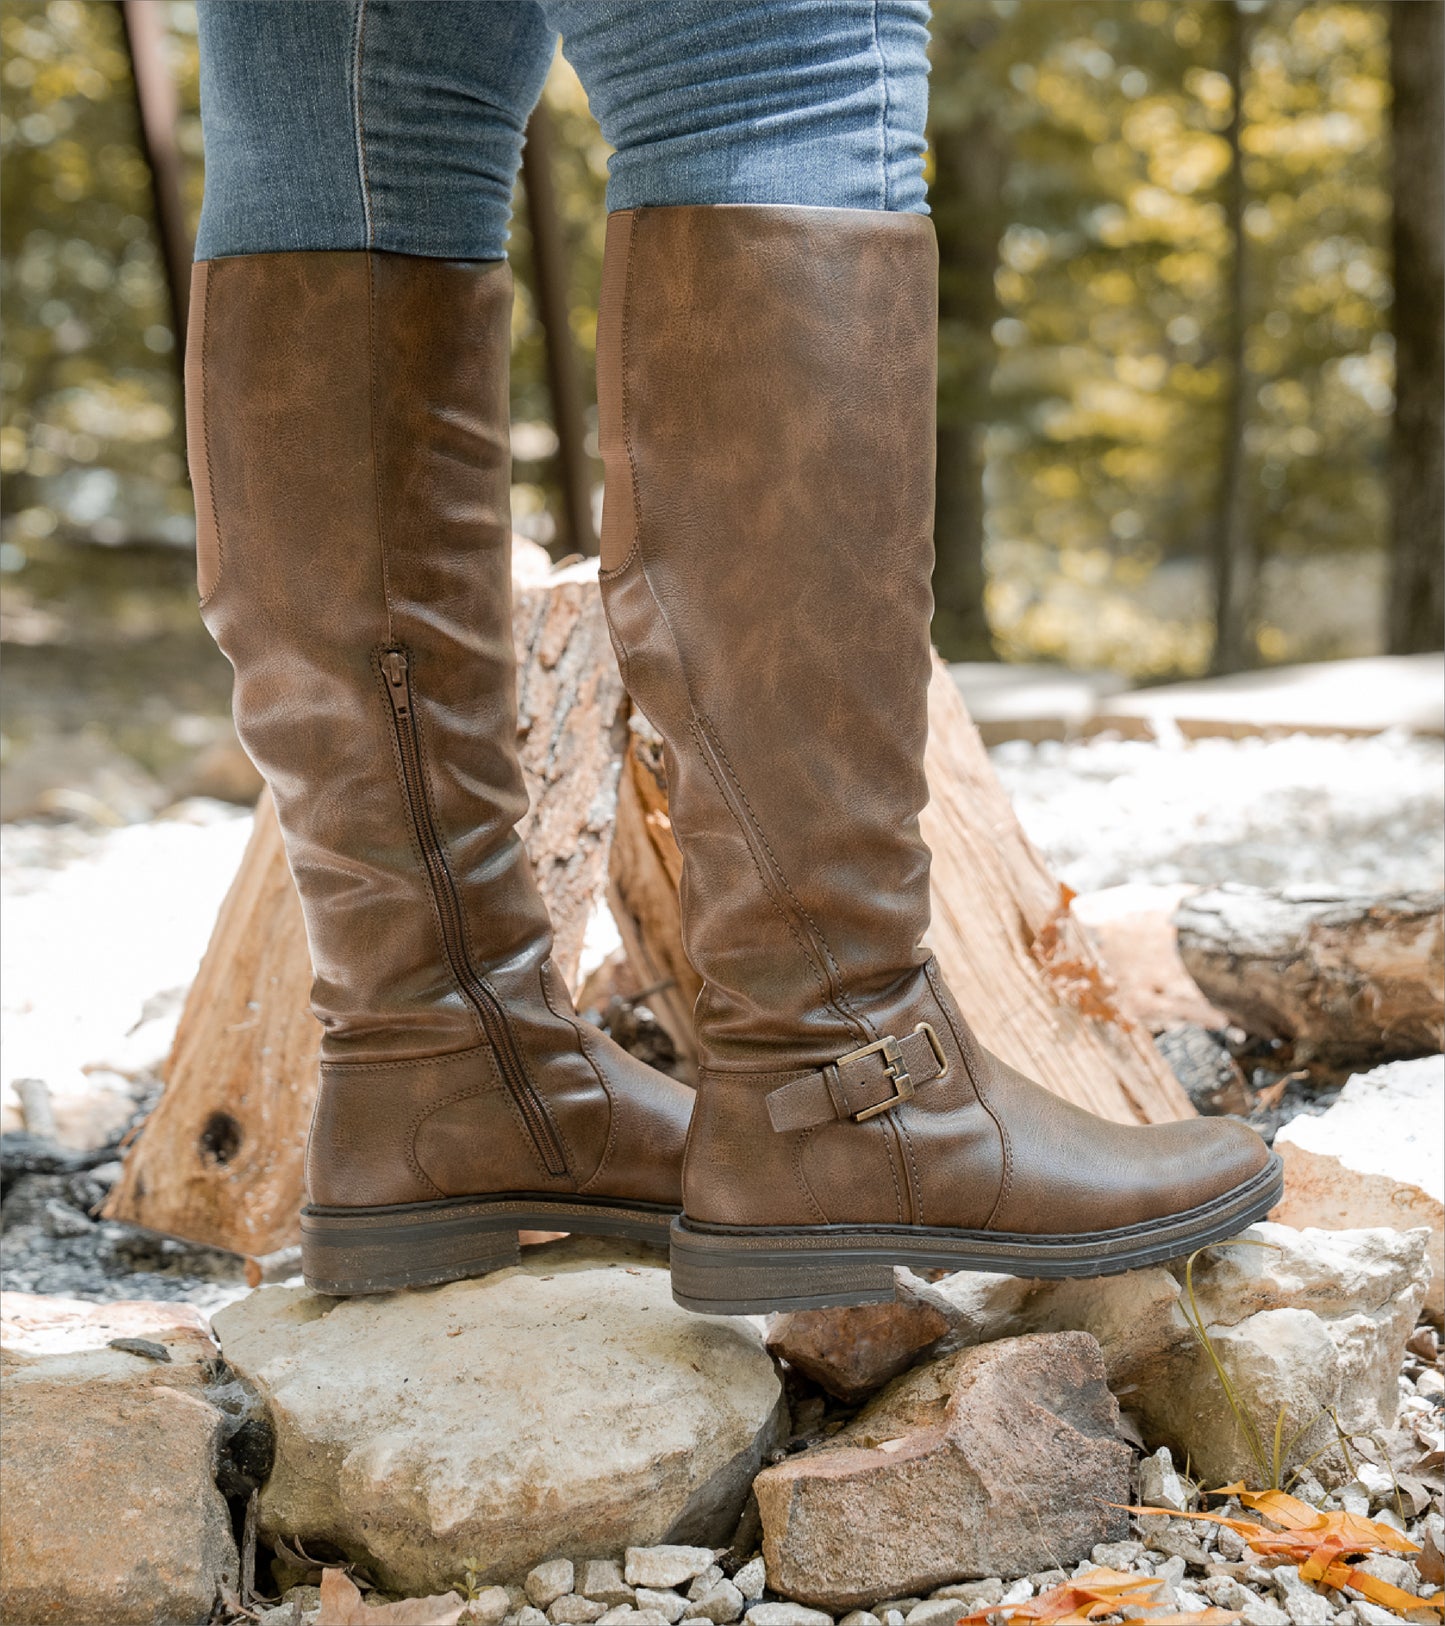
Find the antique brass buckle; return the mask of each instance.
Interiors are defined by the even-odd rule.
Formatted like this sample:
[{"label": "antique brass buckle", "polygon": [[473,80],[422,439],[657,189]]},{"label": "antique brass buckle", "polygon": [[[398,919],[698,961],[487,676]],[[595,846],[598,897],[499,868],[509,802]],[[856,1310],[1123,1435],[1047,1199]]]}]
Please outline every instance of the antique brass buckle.
[{"label": "antique brass buckle", "polygon": [[[872,1054],[879,1054],[883,1057],[886,1075],[892,1080],[893,1093],[888,1099],[849,1115],[855,1123],[865,1122],[914,1097],[915,1086],[902,1054],[901,1047],[896,1037],[889,1035],[837,1058],[834,1065],[838,1068]],[[948,1071],[948,1063],[940,1042],[931,1024],[918,1023],[914,1031],[925,1034],[939,1066],[941,1076]]]}]

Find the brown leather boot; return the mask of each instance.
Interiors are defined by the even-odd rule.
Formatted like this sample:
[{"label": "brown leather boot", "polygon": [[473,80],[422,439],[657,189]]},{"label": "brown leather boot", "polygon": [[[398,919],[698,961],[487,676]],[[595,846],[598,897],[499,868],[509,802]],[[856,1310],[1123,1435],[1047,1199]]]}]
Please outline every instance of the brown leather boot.
[{"label": "brown leather boot", "polygon": [[733,206],[639,209],[609,220],[597,365],[607,494],[602,550],[604,598],[628,689],[665,740],[671,816],[683,856],[684,947],[704,982],[696,1013],[703,1065],[684,1169],[684,1213],[672,1229],[673,1292],[683,1306],[708,1312],[754,1312],[891,1298],[893,1266],[987,1269],[1031,1277],[1105,1274],[1163,1260],[1236,1233],[1278,1200],[1280,1165],[1252,1130],[1219,1119],[1123,1128],[1068,1105],[981,1049],[920,942],[929,922],[929,855],[920,837],[930,645],[937,256],[931,223],[921,216],[808,208]]},{"label": "brown leather boot", "polygon": [[302,1259],[307,1282],[326,1293],[362,1293],[478,1275],[516,1259],[519,1227],[663,1238],[680,1202],[680,1166],[692,1095],[580,1022],[550,959],[550,925],[514,826],[527,804],[517,753],[510,581],[508,386],[511,280],[506,264],[444,261],[374,252],[308,252],[224,258],[195,267],[187,383],[189,452],[198,510],[200,589],[205,620],[234,667],[238,733],[271,787],[305,916],[314,970],[313,1009],[323,1025],[321,1083],[308,1149]]}]

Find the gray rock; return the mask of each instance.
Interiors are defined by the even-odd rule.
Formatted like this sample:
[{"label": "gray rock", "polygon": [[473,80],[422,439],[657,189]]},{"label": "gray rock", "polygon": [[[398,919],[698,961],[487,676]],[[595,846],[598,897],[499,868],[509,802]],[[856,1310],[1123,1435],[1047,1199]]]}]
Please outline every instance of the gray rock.
[{"label": "gray rock", "polygon": [[[137,1304],[93,1305],[21,1294],[8,1295],[7,1330],[4,1391],[4,1447],[0,1470],[0,1618],[9,1621],[105,1622],[107,1626],[149,1626],[158,1620],[185,1626],[208,1620],[222,1590],[238,1586],[240,1566],[229,1511],[214,1476],[228,1421],[209,1396],[216,1347],[190,1307]],[[170,1358],[163,1362],[109,1345],[113,1337],[163,1340]]]},{"label": "gray rock", "polygon": [[1135,1540],[1126,1540],[1117,1542],[1096,1544],[1090,1553],[1093,1565],[1126,1572],[1144,1553],[1143,1543]]},{"label": "gray rock", "polygon": [[1199,1583],[1199,1590],[1219,1607],[1240,1612],[1246,1626],[1290,1626],[1289,1616],[1281,1608],[1265,1599],[1232,1577],[1215,1576],[1206,1578]]},{"label": "gray rock", "polygon": [[569,1594],[555,1600],[547,1610],[548,1618],[556,1626],[590,1626],[607,1612],[607,1605],[575,1594]]},{"label": "gray rock", "polygon": [[1183,1480],[1175,1468],[1168,1446],[1161,1446],[1153,1455],[1146,1457],[1140,1462],[1138,1472],[1139,1487],[1138,1492],[1139,1502],[1143,1505],[1168,1508],[1176,1512],[1185,1512],[1191,1505],[1192,1498]]},{"label": "gray rock", "polygon": [[737,1571],[733,1577],[733,1581],[745,1599],[754,1600],[762,1597],[766,1584],[766,1573],[765,1562],[761,1554],[752,1558]]},{"label": "gray rock", "polygon": [[703,1596],[725,1575],[720,1565],[713,1563],[692,1580],[686,1594],[688,1600],[695,1601]]},{"label": "gray rock", "polygon": [[[264,1287],[218,1313],[214,1320],[228,1361],[261,1391],[277,1427],[276,1462],[258,1500],[260,1536],[333,1543],[361,1560],[386,1590],[411,1595],[444,1593],[475,1553],[486,1565],[480,1581],[507,1580],[576,1545],[581,1522],[592,1550],[645,1549],[669,1540],[723,1542],[731,1536],[758,1464],[777,1438],[782,1412],[781,1382],[754,1326],[741,1318],[692,1316],[672,1303],[666,1270],[633,1261],[610,1246],[578,1241],[523,1266],[417,1293],[327,1300],[300,1288]],[[712,1563],[710,1546],[686,1575],[643,1578],[665,1588]]]},{"label": "gray rock", "polygon": [[506,1589],[499,1586],[481,1588],[476,1597],[470,1600],[462,1617],[463,1626],[498,1626],[512,1610],[511,1600]]},{"label": "gray rock", "polygon": [[1283,1600],[1283,1606],[1292,1626],[1330,1626],[1334,1616],[1333,1607],[1322,1594],[1303,1587],[1289,1593]]},{"label": "gray rock", "polygon": [[675,1590],[638,1586],[635,1596],[635,1605],[640,1610],[652,1610],[664,1616],[670,1626],[681,1618],[687,1608],[687,1599]]},{"label": "gray rock", "polygon": [[837,1626],[882,1626],[880,1618],[870,1611],[856,1610],[843,1617]]},{"label": "gray rock", "polygon": [[767,1602],[753,1605],[747,1612],[745,1619],[747,1626],[833,1626],[833,1617],[823,1611],[807,1607],[795,1602]]},{"label": "gray rock", "polygon": [[1127,1534],[1127,1515],[1114,1506],[1128,1502],[1131,1450],[1117,1435],[1118,1407],[1107,1387],[1098,1344],[1085,1333],[1067,1332],[990,1343],[935,1361],[895,1381],[831,1441],[763,1470],[755,1482],[770,1587],[806,1604],[844,1611],[902,1594],[920,1595],[963,1577],[1025,1573],[1086,1555],[1096,1543]]},{"label": "gray rock", "polygon": [[960,1612],[956,1601],[943,1599],[931,1599],[920,1603],[905,1616],[906,1626],[954,1626],[959,1617]]},{"label": "gray rock", "polygon": [[555,1601],[573,1591],[575,1577],[573,1564],[569,1559],[561,1558],[546,1561],[531,1569],[525,1579],[524,1585],[527,1597],[531,1604],[541,1610],[545,1610]]},{"label": "gray rock", "polygon": [[668,1589],[687,1583],[710,1567],[714,1560],[714,1549],[697,1546],[657,1545],[628,1547],[625,1556],[625,1579],[628,1584],[637,1587]]},{"label": "gray rock", "polygon": [[543,1611],[529,1604],[519,1611],[516,1618],[517,1626],[548,1626],[547,1617]]},{"label": "gray rock", "polygon": [[1389,1611],[1366,1600],[1357,1599],[1352,1601],[1351,1608],[1361,1626],[1399,1626],[1398,1618]]},{"label": "gray rock", "polygon": [[584,1562],[578,1590],[585,1597],[613,1607],[632,1603],[634,1594],[632,1588],[625,1583],[621,1566],[615,1559],[591,1559]]},{"label": "gray rock", "polygon": [[911,1596],[899,1598],[890,1598],[877,1603],[873,1606],[875,1611],[892,1612],[898,1612],[906,1616],[924,1600],[920,1597]]},{"label": "gray rock", "polygon": [[930,1595],[934,1598],[951,1599],[966,1606],[965,1613],[984,1607],[992,1607],[1003,1598],[1004,1584],[1001,1578],[987,1578],[982,1580],[960,1583],[954,1583],[937,1589]]},{"label": "gray rock", "polygon": [[897,1610],[883,1610],[882,1615],[883,1626],[903,1626],[904,1616],[902,1612]]},{"label": "gray rock", "polygon": [[1021,1579],[1016,1581],[1005,1590],[1000,1602],[1001,1606],[1025,1602],[1033,1596],[1033,1590],[1032,1583],[1026,1579]]},{"label": "gray rock", "polygon": [[1068,1578],[1066,1572],[1058,1567],[1031,1574],[1028,1578],[1036,1593],[1041,1593],[1052,1587],[1064,1583]]},{"label": "gray rock", "polygon": [[[1195,1261],[1193,1282],[1203,1320],[1247,1416],[1318,1420],[1295,1440],[1284,1467],[1298,1466],[1335,1439],[1331,1409],[1347,1432],[1366,1434],[1392,1426],[1398,1401],[1397,1374],[1427,1286],[1429,1232],[1384,1228],[1330,1231],[1260,1223],[1239,1239],[1260,1245],[1213,1247]],[[1249,1443],[1185,1314],[1184,1262],[1105,1278],[1036,1283],[963,1271],[914,1289],[949,1316],[953,1329],[941,1347],[1066,1328],[1089,1330],[1100,1342],[1111,1388],[1128,1392],[1148,1438],[1166,1441],[1202,1483],[1258,1477]]]},{"label": "gray rock", "polygon": [[688,1603],[683,1620],[709,1620],[720,1626],[727,1626],[742,1616],[747,1603],[737,1585],[721,1575],[701,1597]]}]

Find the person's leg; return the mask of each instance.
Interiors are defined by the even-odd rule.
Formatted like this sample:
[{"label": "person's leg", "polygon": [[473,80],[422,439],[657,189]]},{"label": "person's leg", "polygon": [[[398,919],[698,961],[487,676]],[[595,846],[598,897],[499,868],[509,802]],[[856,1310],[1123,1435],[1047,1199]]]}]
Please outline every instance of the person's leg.
[{"label": "person's leg", "polygon": [[207,193],[187,348],[188,443],[197,504],[202,615],[234,667],[237,732],[268,782],[302,903],[315,974],[312,1007],[323,1025],[321,1082],[308,1150],[302,1269],[325,1292],[363,1292],[448,1280],[516,1260],[518,1227],[663,1235],[675,1208],[691,1094],[580,1024],[550,958],[551,927],[515,827],[528,802],[517,752],[510,576],[508,377],[512,289],[502,249],[521,132],[551,55],[552,37],[532,0],[417,5],[389,0],[201,1]]},{"label": "person's leg", "polygon": [[492,261],[505,258],[508,225],[525,126],[550,64],[555,37],[535,0],[427,0],[200,0],[198,11],[206,185],[196,248],[197,260],[270,252],[370,249],[417,256]]},{"label": "person's leg", "polygon": [[704,985],[695,1013],[702,1068],[672,1249],[674,1294],[691,1309],[749,1313],[891,1297],[895,1264],[1085,1276],[1150,1263],[1235,1233],[1278,1200],[1279,1165],[1251,1130],[1215,1119],[1139,1128],[1106,1123],[1059,1100],[981,1049],[922,943],[929,921],[929,854],[920,834],[930,661],[937,247],[921,208],[922,50],[920,9],[907,3],[593,6],[560,0],[550,8],[617,154],[598,331],[599,423],[607,476],[602,545],[604,601],[629,690],[665,742],[670,815],[683,857],[683,944]]},{"label": "person's leg", "polygon": [[665,205],[803,205],[868,210],[927,212],[923,167],[927,102],[928,0],[691,0],[606,0],[542,0],[549,20],[563,36],[563,51],[579,73],[604,136],[617,150],[609,165],[608,206],[611,212]]}]

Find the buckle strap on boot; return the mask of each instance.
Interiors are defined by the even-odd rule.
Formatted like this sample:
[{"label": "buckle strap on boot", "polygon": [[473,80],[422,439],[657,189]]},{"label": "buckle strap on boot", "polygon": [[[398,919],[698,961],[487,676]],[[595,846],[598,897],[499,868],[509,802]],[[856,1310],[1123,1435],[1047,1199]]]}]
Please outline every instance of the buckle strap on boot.
[{"label": "buckle strap on boot", "polygon": [[797,1131],[838,1119],[864,1122],[912,1098],[917,1088],[945,1076],[949,1065],[935,1030],[925,1021],[901,1039],[889,1035],[842,1056],[817,1071],[770,1092],[766,1099],[770,1121],[776,1133]]}]

